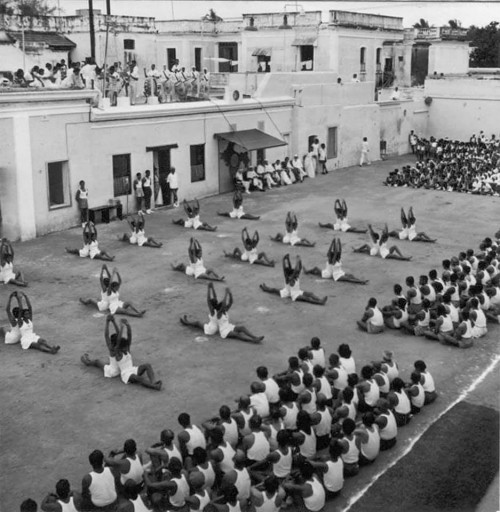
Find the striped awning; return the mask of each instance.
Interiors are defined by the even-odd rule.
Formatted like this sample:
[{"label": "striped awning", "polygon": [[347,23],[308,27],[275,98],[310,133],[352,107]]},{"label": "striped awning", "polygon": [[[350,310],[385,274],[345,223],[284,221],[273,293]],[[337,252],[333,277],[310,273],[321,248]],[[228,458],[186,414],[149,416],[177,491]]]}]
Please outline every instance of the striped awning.
[{"label": "striped awning", "polygon": [[253,50],[252,55],[253,56],[263,56],[270,57],[271,55],[271,48],[257,48]]},{"label": "striped awning", "polygon": [[291,46],[317,46],[317,35],[315,34],[313,35],[297,35],[293,41]]}]

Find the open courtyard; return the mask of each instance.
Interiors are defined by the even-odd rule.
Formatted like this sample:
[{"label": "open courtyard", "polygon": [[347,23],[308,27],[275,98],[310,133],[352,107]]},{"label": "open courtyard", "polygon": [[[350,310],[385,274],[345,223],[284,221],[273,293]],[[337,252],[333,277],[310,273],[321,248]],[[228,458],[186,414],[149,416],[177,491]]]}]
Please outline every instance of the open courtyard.
[{"label": "open courtyard", "polygon": [[[468,248],[477,249],[480,241],[500,229],[500,198],[404,188],[386,188],[382,183],[389,171],[413,159],[407,156],[374,163],[370,167],[342,169],[300,184],[243,197],[245,211],[262,217],[259,221],[235,220],[217,216],[216,211],[228,211],[233,207],[230,193],[201,200],[201,220],[218,226],[217,232],[195,232],[172,224],[172,220],[184,216],[182,209],[159,209],[147,218],[146,233],[164,244],[161,249],[131,246],[117,240],[128,228],[126,221],[97,225],[100,247],[117,257],[110,267],[117,266],[123,279],[121,297],[148,311],[142,319],[129,318],[133,334],[132,352],[135,364],[150,362],[164,385],[161,393],[122,383],[120,379],[105,379],[97,369],[84,367],[79,358],[87,351],[92,357],[108,358],[103,336],[105,316],[79,303],[79,297],[99,297],[99,274],[102,263],[66,254],[65,247],[79,248],[83,244],[80,227],[15,245],[17,267],[23,271],[30,286],[25,290],[33,303],[35,331],[51,343],[61,345],[60,353],[53,356],[15,346],[1,346],[0,427],[2,442],[2,469],[0,473],[0,511],[12,512],[28,496],[40,501],[60,478],[66,478],[79,491],[82,477],[90,470],[87,455],[97,447],[105,453],[121,447],[125,438],[135,438],[140,451],[158,441],[161,429],[179,430],[177,414],[186,411],[196,424],[216,415],[220,405],[236,406],[234,399],[249,393],[257,365],[266,365],[273,374],[286,369],[288,357],[318,335],[328,356],[342,343],[350,344],[359,370],[363,364],[381,358],[383,350],[393,350],[404,380],[408,382],[415,359],[424,359],[435,380],[440,397],[400,431],[396,447],[380,456],[374,464],[346,483],[341,496],[327,506],[340,511],[375,476],[405,451],[414,438],[428,428],[483,372],[498,355],[499,326],[489,324],[489,334],[468,350],[459,350],[436,342],[389,331],[373,337],[356,329],[369,297],[376,297],[381,305],[391,302],[393,285],[411,275],[417,277],[433,268],[441,270],[441,261]],[[411,261],[382,260],[351,252],[367,241],[367,234],[337,233],[342,240],[344,270],[370,282],[364,286],[319,279],[305,274],[301,277],[301,288],[329,298],[324,307],[282,300],[259,290],[259,283],[282,287],[281,256],[299,254],[306,268],[323,267],[334,232],[317,227],[319,222],[334,222],[333,204],[336,198],[344,198],[349,208],[349,224],[362,227],[371,222],[378,231],[387,223],[390,229],[400,229],[400,208],[414,206],[418,229],[439,240],[433,245],[391,239]],[[204,342],[200,333],[181,325],[178,318],[186,313],[206,322],[206,282],[194,280],[170,268],[172,263],[186,262],[190,236],[196,236],[202,246],[205,265],[225,277],[225,283],[214,284],[220,297],[229,285],[235,300],[230,316],[232,323],[245,325],[252,333],[266,336],[261,346],[211,336]],[[278,262],[275,268],[252,266],[226,258],[222,253],[241,246],[241,229],[259,230],[259,249]],[[317,243],[314,248],[291,248],[268,239],[284,229],[285,215],[292,209],[299,219],[299,235]],[[4,285],[0,292],[2,309],[14,287]],[[498,380],[487,390],[490,397],[498,393]],[[395,499],[385,510],[399,510]],[[497,409],[496,399],[484,401]],[[8,321],[2,312],[2,326],[7,327]]]}]

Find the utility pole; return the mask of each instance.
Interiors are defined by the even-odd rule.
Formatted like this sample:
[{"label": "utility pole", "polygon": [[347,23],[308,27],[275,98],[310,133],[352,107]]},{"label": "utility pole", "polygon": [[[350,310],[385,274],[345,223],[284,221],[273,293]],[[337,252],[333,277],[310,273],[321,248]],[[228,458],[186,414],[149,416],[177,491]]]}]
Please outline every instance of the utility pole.
[{"label": "utility pole", "polygon": [[93,7],[93,0],[88,0],[89,14],[89,22],[90,40],[90,44],[91,58],[94,63],[96,58],[95,49],[95,30],[94,26]]}]

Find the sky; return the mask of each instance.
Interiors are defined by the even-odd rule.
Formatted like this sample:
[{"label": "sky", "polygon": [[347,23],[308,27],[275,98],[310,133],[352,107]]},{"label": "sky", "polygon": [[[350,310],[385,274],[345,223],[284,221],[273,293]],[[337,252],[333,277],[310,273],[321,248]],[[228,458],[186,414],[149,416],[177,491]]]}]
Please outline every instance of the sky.
[{"label": "sky", "polygon": [[[484,26],[493,21],[500,21],[500,0],[486,2],[480,1],[404,1],[344,1],[284,0],[280,1],[270,0],[261,1],[217,0],[194,1],[184,0],[111,0],[111,13],[116,15],[151,16],[159,20],[184,19],[198,19],[207,14],[211,7],[221,18],[232,18],[239,17],[243,14],[294,11],[296,5],[307,11],[322,10],[323,21],[327,21],[327,12],[334,9],[366,13],[403,17],[403,25],[408,28],[424,17],[433,26],[447,25],[449,19],[457,19],[465,28],[471,25]],[[88,0],[48,0],[48,3],[60,9],[62,15],[74,15],[76,9],[88,9]],[[105,0],[93,0],[94,9],[101,9],[104,14],[106,10]]]}]

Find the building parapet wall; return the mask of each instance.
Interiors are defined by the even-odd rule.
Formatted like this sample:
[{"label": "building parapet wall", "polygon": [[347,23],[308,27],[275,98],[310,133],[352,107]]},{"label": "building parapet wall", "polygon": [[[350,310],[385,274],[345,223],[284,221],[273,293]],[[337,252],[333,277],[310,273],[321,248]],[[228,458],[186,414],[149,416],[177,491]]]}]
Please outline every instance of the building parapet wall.
[{"label": "building parapet wall", "polygon": [[[28,17],[0,15],[0,27],[8,31],[18,31],[22,29],[45,32],[71,33],[74,32],[89,32],[89,18],[86,16],[54,16]],[[117,16],[108,16],[100,14],[94,14],[94,21],[95,31],[105,31],[108,22],[111,29],[122,32],[156,32],[155,17]]]},{"label": "building parapet wall", "polygon": [[193,33],[207,34],[211,33],[215,34],[222,33],[234,33],[239,32],[242,28],[242,21],[239,17],[238,19],[229,19],[219,22],[215,22],[201,19],[199,20],[157,20],[155,23],[156,30],[160,33],[176,34]]},{"label": "building parapet wall", "polygon": [[251,19],[253,19],[253,28],[257,30],[264,28],[279,28],[284,26],[284,17],[286,14],[287,20],[287,25],[291,27],[310,26],[317,26],[321,24],[321,11],[309,11],[307,12],[286,12],[250,14],[243,14],[243,20],[246,30],[250,27]]},{"label": "building parapet wall", "polygon": [[329,23],[335,25],[362,28],[375,30],[378,29],[392,31],[403,31],[403,18],[351,12],[345,11],[331,10],[329,13]]},{"label": "building parapet wall", "polygon": [[425,95],[432,98],[435,97],[455,99],[484,100],[486,99],[491,101],[500,102],[500,80],[486,80],[479,78],[452,77],[452,78],[445,77],[439,80],[426,80],[425,85]]}]

